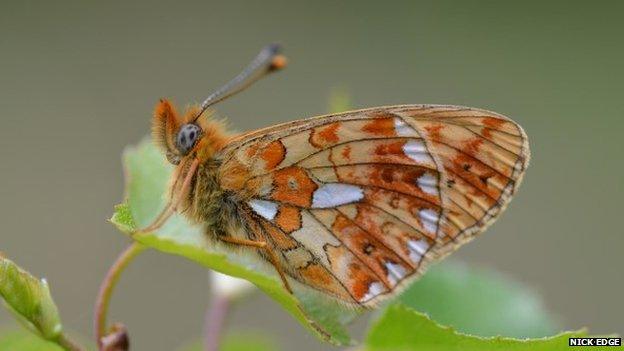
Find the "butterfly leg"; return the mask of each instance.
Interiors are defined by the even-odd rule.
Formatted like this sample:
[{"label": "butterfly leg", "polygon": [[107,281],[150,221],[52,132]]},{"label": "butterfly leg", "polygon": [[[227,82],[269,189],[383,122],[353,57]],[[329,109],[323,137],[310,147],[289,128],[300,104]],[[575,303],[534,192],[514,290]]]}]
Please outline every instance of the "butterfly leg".
[{"label": "butterfly leg", "polygon": [[165,208],[156,218],[151,224],[144,228],[137,230],[133,235],[150,232],[159,229],[166,221],[169,218],[176,212],[178,206],[182,200],[186,195],[190,188],[192,179],[198,167],[200,161],[198,159],[194,159],[185,177],[179,192],[179,195],[174,199],[168,202]]},{"label": "butterfly leg", "polygon": [[250,247],[254,247],[258,249],[264,250],[269,256],[270,261],[277,271],[286,289],[289,293],[293,294],[292,290],[288,282],[284,272],[281,267],[278,263],[278,258],[273,250],[268,246],[266,242],[262,241],[257,241],[238,238],[230,237],[221,237],[220,240],[230,243]]}]

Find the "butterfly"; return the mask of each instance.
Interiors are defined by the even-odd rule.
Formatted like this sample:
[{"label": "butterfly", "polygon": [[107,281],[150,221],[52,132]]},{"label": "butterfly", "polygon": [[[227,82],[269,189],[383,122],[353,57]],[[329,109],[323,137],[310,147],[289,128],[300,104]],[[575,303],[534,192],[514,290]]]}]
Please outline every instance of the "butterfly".
[{"label": "butterfly", "polygon": [[401,105],[369,108],[294,121],[238,135],[230,134],[221,122],[204,113],[212,105],[242,90],[266,74],[283,68],[286,62],[277,45],[266,46],[241,74],[207,98],[201,106],[190,108],[180,115],[168,100],[160,100],[154,111],[152,137],[175,168],[171,181],[169,205],[145,231],[157,230],[174,212],[181,212],[193,222],[202,225],[207,236],[229,248],[248,247],[274,267],[289,292],[294,281],[353,306],[373,307],[386,298],[394,296],[423,273],[428,265],[444,257],[485,230],[505,208],[522,180],[530,156],[527,136],[520,126],[505,116],[481,109],[443,105]]}]

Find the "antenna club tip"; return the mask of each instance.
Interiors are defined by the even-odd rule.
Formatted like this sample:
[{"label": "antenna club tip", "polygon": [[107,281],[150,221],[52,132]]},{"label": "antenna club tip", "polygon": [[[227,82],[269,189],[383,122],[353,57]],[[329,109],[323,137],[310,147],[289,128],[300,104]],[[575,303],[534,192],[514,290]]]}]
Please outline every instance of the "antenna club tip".
[{"label": "antenna club tip", "polygon": [[278,70],[282,69],[287,66],[288,60],[284,55],[279,54],[272,58],[270,69],[271,70]]},{"label": "antenna club tip", "polygon": [[267,45],[266,45],[264,49],[270,52],[274,55],[281,53],[282,47],[279,43],[272,43]]}]

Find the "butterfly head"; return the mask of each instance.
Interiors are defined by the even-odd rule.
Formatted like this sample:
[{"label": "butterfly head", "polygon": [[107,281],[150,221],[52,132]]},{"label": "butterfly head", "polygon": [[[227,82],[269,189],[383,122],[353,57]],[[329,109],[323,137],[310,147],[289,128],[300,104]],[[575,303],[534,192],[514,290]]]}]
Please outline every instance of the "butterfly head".
[{"label": "butterfly head", "polygon": [[152,123],[152,136],[157,145],[162,149],[170,163],[178,165],[184,157],[198,157],[202,159],[209,159],[213,157],[215,152],[219,151],[223,146],[227,139],[223,125],[220,121],[216,121],[209,117],[197,118],[199,112],[198,108],[194,107],[189,108],[183,115],[179,115],[172,104],[167,100],[161,99],[156,106]]}]

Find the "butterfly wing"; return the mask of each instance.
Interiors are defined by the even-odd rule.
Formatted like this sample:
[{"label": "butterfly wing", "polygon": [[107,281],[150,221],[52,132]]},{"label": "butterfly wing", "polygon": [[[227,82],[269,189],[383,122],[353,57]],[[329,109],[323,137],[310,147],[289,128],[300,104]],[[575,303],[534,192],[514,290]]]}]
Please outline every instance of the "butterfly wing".
[{"label": "butterfly wing", "polygon": [[242,222],[250,237],[267,241],[278,252],[283,270],[301,283],[334,296],[348,303],[367,306],[393,294],[422,272],[427,263],[446,255],[484,230],[505,207],[519,184],[529,159],[528,139],[521,127],[504,116],[484,110],[453,106],[427,105],[403,105],[368,109],[318,117],[279,125],[243,135],[230,142],[223,151],[220,172],[221,187],[235,195]]}]

